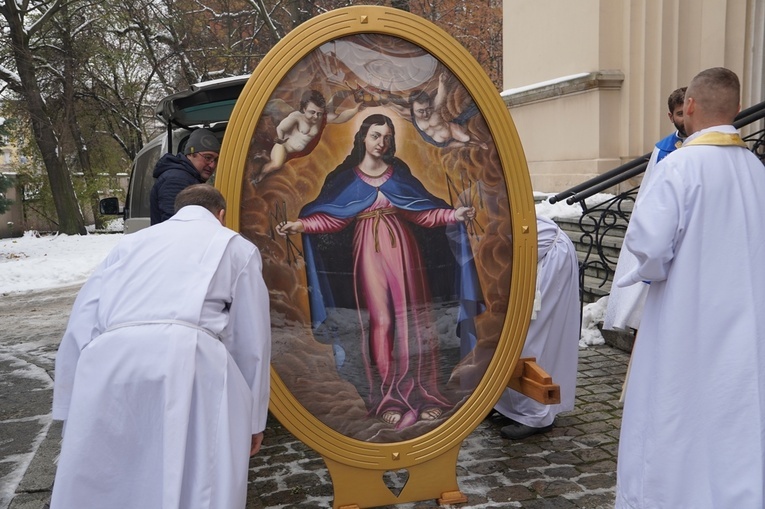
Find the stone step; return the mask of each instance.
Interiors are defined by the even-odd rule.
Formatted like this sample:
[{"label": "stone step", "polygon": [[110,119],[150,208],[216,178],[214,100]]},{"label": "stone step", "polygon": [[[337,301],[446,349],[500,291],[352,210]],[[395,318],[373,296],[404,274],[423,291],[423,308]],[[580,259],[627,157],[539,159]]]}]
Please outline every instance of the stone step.
[{"label": "stone step", "polygon": [[589,254],[585,247],[575,243],[575,247],[577,250],[577,256],[580,264],[587,263],[588,265],[588,271],[597,270],[601,268],[603,264],[607,265],[614,272],[620,252],[620,249],[612,248],[603,248],[602,256],[597,253],[594,246]]},{"label": "stone step", "polygon": [[[569,237],[575,246],[580,267],[586,262],[588,264],[585,270],[583,280],[583,300],[585,304],[594,302],[610,293],[612,279],[623,241],[623,237],[627,226],[627,219],[613,217],[614,221],[605,233],[600,231],[601,238],[599,240],[601,253],[598,253],[592,233],[583,232],[579,217],[575,218],[553,218],[559,226]],[[592,227],[599,218],[594,218],[592,223],[583,222],[586,228]],[[602,264],[607,264],[607,270]]]},{"label": "stone step", "polygon": [[[589,234],[594,235],[595,224],[585,222],[581,225],[577,219],[566,218],[560,219],[554,219],[561,229],[567,233],[573,239],[572,234],[578,238]],[[621,246],[627,226],[627,221],[620,218],[617,222],[610,224],[607,229],[604,229],[598,233],[611,244],[617,246]]]},{"label": "stone step", "polygon": [[609,279],[604,282],[602,278],[595,277],[585,274],[583,284],[584,288],[583,297],[585,304],[594,302],[605,296],[609,295],[612,283]]}]

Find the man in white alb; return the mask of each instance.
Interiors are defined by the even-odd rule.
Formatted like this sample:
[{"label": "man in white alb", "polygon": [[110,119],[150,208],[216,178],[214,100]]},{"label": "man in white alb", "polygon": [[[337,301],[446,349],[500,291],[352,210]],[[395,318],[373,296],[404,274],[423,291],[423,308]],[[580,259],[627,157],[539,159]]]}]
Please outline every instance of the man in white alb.
[{"label": "man in white alb", "polygon": [[177,213],[166,221],[122,238],[78,293],[56,360],[52,418],[65,421],[63,442],[51,500],[51,509],[156,508],[196,509],[207,508],[244,509],[246,499],[249,456],[259,451],[266,422],[269,394],[270,329],[268,293],[261,275],[261,254],[253,244],[223,225],[226,203],[219,191],[205,183],[185,188],[175,200]]},{"label": "man in white alb", "polygon": [[534,357],[538,365],[552,376],[554,382],[560,386],[561,402],[555,405],[544,405],[512,389],[506,389],[493,409],[512,421],[501,428],[502,437],[518,440],[551,430],[556,414],[574,409],[580,331],[579,275],[576,251],[572,242],[553,220],[537,215],[538,255],[535,308],[522,352],[520,357]]},{"label": "man in white alb", "polygon": [[740,83],[735,73],[720,67],[705,70],[692,79],[685,94],[684,121],[688,137],[681,148],[667,156],[649,183],[630,222],[624,242],[638,259],[637,267],[615,283],[619,286],[651,281],[627,383],[618,455],[616,509],[680,509],[765,508],[765,312],[765,167],[747,147],[731,123],[740,109]]}]

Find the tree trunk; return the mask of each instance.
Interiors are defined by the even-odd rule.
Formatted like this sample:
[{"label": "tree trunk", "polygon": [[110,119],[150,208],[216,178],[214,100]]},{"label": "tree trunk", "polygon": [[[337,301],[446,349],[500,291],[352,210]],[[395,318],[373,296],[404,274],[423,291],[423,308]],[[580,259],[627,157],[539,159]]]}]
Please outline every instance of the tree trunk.
[{"label": "tree trunk", "polygon": [[[96,229],[104,228],[104,221],[100,214],[99,203],[99,195],[97,189],[97,172],[93,170],[89,154],[78,120],[75,89],[75,49],[70,36],[71,30],[63,30],[62,35],[62,48],[65,53],[63,78],[64,92],[64,104],[65,116],[79,164],[84,177],[91,210],[94,220]],[[62,10],[66,13],[66,5]]]},{"label": "tree trunk", "polygon": [[10,30],[13,43],[13,51],[22,90],[18,91],[26,101],[32,124],[33,133],[46,169],[58,218],[59,233],[86,235],[84,220],[75,195],[70,175],[59,149],[52,122],[45,108],[38,84],[34,66],[34,60],[30,49],[21,18],[11,17]]}]

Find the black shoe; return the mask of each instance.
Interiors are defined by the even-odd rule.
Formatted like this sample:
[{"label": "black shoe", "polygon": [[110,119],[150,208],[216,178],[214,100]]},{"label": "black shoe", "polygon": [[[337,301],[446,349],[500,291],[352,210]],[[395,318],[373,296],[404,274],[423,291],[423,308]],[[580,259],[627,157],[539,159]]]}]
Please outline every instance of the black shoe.
[{"label": "black shoe", "polygon": [[543,427],[533,427],[518,423],[515,423],[502,427],[500,433],[505,438],[513,440],[520,440],[534,435],[548,432],[552,430],[553,424]]},{"label": "black shoe", "polygon": [[495,426],[502,427],[513,424],[519,424],[515,421],[505,416],[496,410],[492,410],[485,419],[487,421]]}]

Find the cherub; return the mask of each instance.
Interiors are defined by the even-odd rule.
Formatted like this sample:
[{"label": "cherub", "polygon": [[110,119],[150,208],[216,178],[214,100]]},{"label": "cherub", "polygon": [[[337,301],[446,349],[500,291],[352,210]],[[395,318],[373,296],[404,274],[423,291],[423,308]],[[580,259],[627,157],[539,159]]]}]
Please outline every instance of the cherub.
[{"label": "cherub", "polygon": [[338,124],[350,120],[363,106],[360,102],[346,109],[340,113],[336,113],[333,103],[335,98],[330,101],[332,107],[328,109],[324,96],[318,90],[307,90],[302,95],[298,110],[290,113],[277,125],[275,142],[270,153],[270,160],[264,164],[259,175],[253,182],[257,183],[269,174],[282,168],[288,158],[293,157],[306,150],[313,141],[320,136],[326,124]]},{"label": "cherub", "polygon": [[489,146],[483,141],[473,139],[463,126],[471,118],[478,113],[477,107],[471,102],[465,110],[458,116],[448,121],[441,114],[447,96],[445,84],[447,77],[443,72],[439,77],[438,89],[434,98],[424,90],[415,90],[410,93],[408,110],[395,103],[390,103],[394,110],[401,116],[411,121],[417,131],[426,142],[440,148],[456,148],[470,146],[477,146],[486,150]]}]

